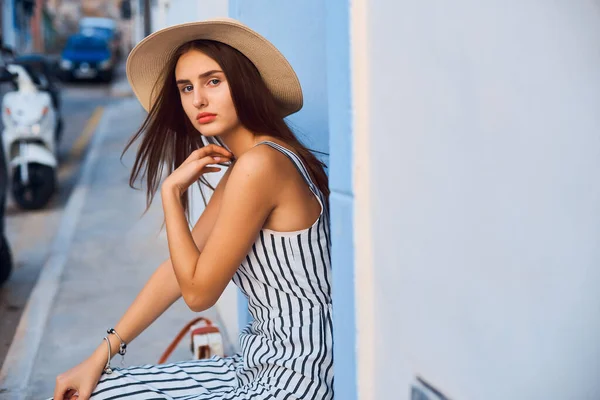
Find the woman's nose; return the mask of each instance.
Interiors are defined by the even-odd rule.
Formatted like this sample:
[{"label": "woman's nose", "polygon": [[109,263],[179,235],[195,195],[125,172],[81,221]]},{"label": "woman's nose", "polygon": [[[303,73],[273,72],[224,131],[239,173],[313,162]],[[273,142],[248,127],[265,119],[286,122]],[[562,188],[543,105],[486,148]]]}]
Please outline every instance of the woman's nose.
[{"label": "woman's nose", "polygon": [[197,108],[199,108],[207,105],[206,97],[204,95],[201,90],[195,90],[194,93],[193,105]]}]

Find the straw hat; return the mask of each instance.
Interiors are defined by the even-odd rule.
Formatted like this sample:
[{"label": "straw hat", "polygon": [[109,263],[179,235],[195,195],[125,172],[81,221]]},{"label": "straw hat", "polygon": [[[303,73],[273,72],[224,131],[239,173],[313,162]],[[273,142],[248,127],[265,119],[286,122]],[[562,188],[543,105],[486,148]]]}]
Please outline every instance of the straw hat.
[{"label": "straw hat", "polygon": [[177,25],[160,30],[143,39],[131,52],[127,60],[126,72],[130,84],[136,96],[144,108],[148,111],[155,97],[151,99],[151,92],[163,69],[178,47],[189,41],[203,39],[222,42],[236,49],[246,56],[257,68],[270,91],[274,96],[281,108],[284,117],[296,112],[302,108],[303,102],[302,90],[298,78],[290,64],[274,45],[257,33],[234,19],[223,18]]}]

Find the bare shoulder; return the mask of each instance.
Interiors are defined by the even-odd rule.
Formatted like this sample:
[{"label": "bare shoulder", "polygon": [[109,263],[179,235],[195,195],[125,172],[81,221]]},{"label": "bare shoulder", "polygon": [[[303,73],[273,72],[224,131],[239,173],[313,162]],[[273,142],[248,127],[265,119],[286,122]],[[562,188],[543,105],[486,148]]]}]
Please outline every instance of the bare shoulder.
[{"label": "bare shoulder", "polygon": [[279,201],[280,192],[286,183],[286,177],[289,177],[289,162],[283,154],[265,145],[260,145],[251,149],[238,158],[231,168],[231,172],[225,190],[227,197],[239,199],[244,198],[246,202],[255,201],[259,204],[264,205],[270,208],[276,205]]},{"label": "bare shoulder", "polygon": [[285,176],[286,167],[289,167],[290,163],[286,156],[280,152],[266,145],[260,145],[251,149],[242,155],[235,163],[232,173],[234,175],[252,176],[255,178],[268,179],[272,182]]}]

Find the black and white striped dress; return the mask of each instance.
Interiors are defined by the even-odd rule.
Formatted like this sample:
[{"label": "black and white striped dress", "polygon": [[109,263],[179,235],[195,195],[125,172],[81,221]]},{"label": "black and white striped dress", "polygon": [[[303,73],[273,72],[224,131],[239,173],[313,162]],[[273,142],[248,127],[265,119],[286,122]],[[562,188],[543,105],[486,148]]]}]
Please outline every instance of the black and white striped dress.
[{"label": "black and white striped dress", "polygon": [[324,197],[312,180],[301,160],[292,152],[274,142],[262,142],[286,155],[295,165],[321,204],[321,214],[310,228],[294,232],[278,232],[266,229],[261,230],[249,253],[234,275],[233,280],[247,297],[253,321],[240,332],[241,352],[231,357],[220,357],[161,365],[150,365],[117,369],[110,375],[103,375],[91,399],[95,400],[126,399],[231,400],[246,399],[259,400],[263,399],[282,400],[316,399],[327,400],[333,399],[333,362],[330,247],[328,213]]}]

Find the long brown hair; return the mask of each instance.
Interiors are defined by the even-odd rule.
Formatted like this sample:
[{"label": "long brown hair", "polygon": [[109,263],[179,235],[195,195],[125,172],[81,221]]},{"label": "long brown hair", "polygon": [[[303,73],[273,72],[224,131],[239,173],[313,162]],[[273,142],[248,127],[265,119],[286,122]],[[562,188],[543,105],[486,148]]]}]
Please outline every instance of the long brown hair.
[{"label": "long brown hair", "polygon": [[[170,61],[165,67],[153,90],[155,101],[141,127],[126,145],[123,154],[143,135],[130,176],[129,184],[132,188],[138,178],[146,180],[147,209],[152,202],[166,168],[169,174],[181,165],[191,152],[204,145],[200,134],[191,123],[183,109],[175,80],[175,68],[180,57],[191,50],[198,50],[214,60],[220,65],[228,81],[232,98],[240,123],[251,132],[269,135],[280,140],[290,146],[303,161],[315,184],[327,199],[329,195],[328,178],[325,172],[326,165],[301,143],[284,120],[276,100],[265,84],[258,70],[250,60],[237,50],[223,43],[209,40],[199,40],[186,43],[177,49]],[[181,200],[187,216],[189,211],[188,197],[184,195]],[[205,178],[201,177],[200,184],[213,189]]]}]

